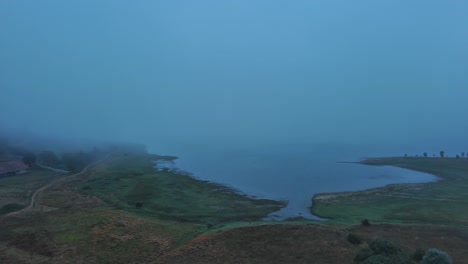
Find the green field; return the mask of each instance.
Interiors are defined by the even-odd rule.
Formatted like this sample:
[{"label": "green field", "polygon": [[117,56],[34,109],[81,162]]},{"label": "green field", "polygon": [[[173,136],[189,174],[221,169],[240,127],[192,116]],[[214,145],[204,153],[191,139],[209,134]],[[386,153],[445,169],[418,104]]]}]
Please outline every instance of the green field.
[{"label": "green field", "polygon": [[433,174],[441,178],[437,182],[421,184],[407,184],[391,185],[364,191],[317,195],[313,199],[312,213],[327,218],[334,219],[330,223],[358,224],[363,218],[375,223],[400,223],[444,225],[462,227],[468,226],[468,159],[444,158],[378,158],[363,160],[362,164],[374,166],[390,165]]},{"label": "green field", "polygon": [[167,170],[161,171],[156,171],[151,160],[155,156],[139,155],[133,155],[116,158],[109,162],[101,170],[96,171],[85,180],[80,183],[81,192],[97,197],[116,208],[140,215],[155,217],[161,219],[213,224],[229,221],[252,221],[261,219],[270,213],[276,211],[285,206],[285,202],[262,199],[255,199],[239,193],[227,187],[217,184],[199,180],[182,173]]}]

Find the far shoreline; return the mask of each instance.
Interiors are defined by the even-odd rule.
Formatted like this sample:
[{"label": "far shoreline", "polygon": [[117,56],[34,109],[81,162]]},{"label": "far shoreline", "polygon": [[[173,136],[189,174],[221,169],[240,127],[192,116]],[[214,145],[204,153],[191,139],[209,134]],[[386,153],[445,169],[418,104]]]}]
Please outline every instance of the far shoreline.
[{"label": "far shoreline", "polygon": [[[341,161],[337,163],[352,163],[373,166],[391,166],[433,175],[436,179],[435,181],[419,183],[404,183],[390,184],[386,186],[357,191],[351,191],[315,194],[311,199],[312,205],[310,209],[312,214],[325,218],[329,218],[333,220],[346,222],[359,217],[363,219],[374,217],[379,222],[403,222],[407,223],[416,222],[453,222],[466,221],[465,219],[453,220],[444,214],[437,215],[436,217],[447,220],[432,219],[429,215],[433,216],[430,209],[433,203],[452,201],[457,206],[463,206],[465,195],[460,188],[467,180],[466,173],[468,166],[468,159],[458,158],[412,157],[379,157],[377,158],[368,158],[355,162]],[[452,211],[455,215],[459,209]]]}]

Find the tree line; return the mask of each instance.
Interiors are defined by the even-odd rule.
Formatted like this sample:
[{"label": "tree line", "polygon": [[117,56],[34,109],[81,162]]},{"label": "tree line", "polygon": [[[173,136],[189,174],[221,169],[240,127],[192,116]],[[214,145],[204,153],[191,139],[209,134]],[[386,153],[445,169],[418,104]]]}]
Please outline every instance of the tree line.
[{"label": "tree line", "polygon": [[[442,150],[441,152],[440,150],[437,156],[434,152],[432,155],[432,157],[437,157],[444,158],[448,157],[445,152],[445,151]],[[429,156],[427,152],[424,152],[421,156],[418,154],[417,154],[413,156],[407,155],[409,154],[404,154],[404,157],[421,157],[428,158]],[[455,158],[468,158],[468,151],[467,153],[463,152],[459,153],[461,154],[455,154]]]}]

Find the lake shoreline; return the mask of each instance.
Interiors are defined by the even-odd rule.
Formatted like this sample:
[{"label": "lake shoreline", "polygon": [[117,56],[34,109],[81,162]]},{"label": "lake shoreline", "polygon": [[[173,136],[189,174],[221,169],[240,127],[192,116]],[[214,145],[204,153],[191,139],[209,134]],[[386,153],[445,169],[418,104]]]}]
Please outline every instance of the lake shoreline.
[{"label": "lake shoreline", "polygon": [[446,158],[409,158],[391,157],[389,158],[368,158],[356,163],[373,166],[391,166],[431,174],[438,178],[435,182],[390,184],[382,187],[358,191],[327,193],[321,193],[314,195],[312,199],[311,213],[320,217],[330,218],[336,222],[345,223],[357,223],[363,219],[369,219],[374,222],[381,223],[424,223],[449,225],[465,225],[468,221],[468,215],[459,213],[466,205],[466,195],[464,186],[468,181],[466,174],[468,166],[468,159]]},{"label": "lake shoreline", "polygon": [[397,187],[409,186],[408,187],[420,185],[431,184],[438,182],[445,178],[441,175],[437,175],[429,173],[423,170],[417,170],[409,168],[403,165],[400,166],[396,165],[388,165],[384,162],[392,157],[389,158],[367,158],[361,161],[337,161],[337,163],[352,164],[358,164],[370,166],[390,166],[430,174],[437,178],[436,180],[431,182],[417,183],[402,183],[388,184],[384,186],[380,187],[376,187],[363,190],[351,191],[334,192],[330,192],[318,193],[313,196],[312,201],[317,200],[324,200],[333,199],[339,196],[346,197],[352,196],[353,194],[360,193],[373,193],[378,192],[382,190]]},{"label": "lake shoreline", "polygon": [[[295,164],[291,166],[279,165],[278,160],[284,160],[280,155],[266,158],[262,155],[252,154],[247,158],[236,159],[237,155],[227,155],[230,159],[221,159],[213,158],[209,153],[202,158],[198,155],[182,155],[172,169],[191,172],[187,174],[196,179],[220,184],[255,199],[270,199],[283,202],[287,201],[287,206],[278,211],[273,212],[262,220],[267,221],[280,221],[299,217],[311,220],[317,220],[322,221],[330,218],[311,213],[311,198],[316,194],[367,190],[374,188],[381,188],[389,184],[433,182],[433,175],[412,175],[416,172],[389,166],[385,168],[371,168],[371,166],[361,166],[360,162],[350,162],[338,157],[328,156],[323,160],[317,156],[308,156],[312,162],[305,162],[304,155],[298,156],[300,159],[290,159],[289,164]],[[299,183],[283,182],[281,178],[288,174]],[[343,186],[336,188],[330,178],[338,180]],[[341,165],[336,163],[349,163]],[[305,187],[311,185],[312,189]],[[277,186],[282,186],[278,190]]]},{"label": "lake shoreline", "polygon": [[[312,204],[310,208],[311,213],[316,216],[322,218],[326,218],[326,216],[321,215],[316,212],[314,206],[316,204],[319,202],[333,202],[334,200],[347,199],[353,199],[354,196],[360,195],[367,196],[374,195],[380,193],[385,193],[396,188],[407,191],[410,190],[414,190],[423,185],[432,184],[436,183],[444,179],[443,175],[439,175],[428,173],[436,177],[436,180],[432,182],[414,183],[402,183],[388,184],[384,186],[371,188],[363,190],[354,191],[332,192],[318,193],[313,196],[311,200]],[[360,161],[337,161],[337,163],[352,164],[358,164],[370,166],[391,166],[410,170],[425,173],[429,172],[426,170],[418,170],[410,168],[406,165],[402,164],[398,164],[388,165],[388,161],[392,159],[400,159],[397,157],[379,157],[377,158],[365,158]],[[327,218],[331,220],[335,218]]]},{"label": "lake shoreline", "polygon": [[315,211],[315,205],[320,202],[325,203],[329,203],[338,202],[344,199],[352,199],[356,196],[369,196],[377,194],[384,193],[395,190],[397,188],[403,191],[415,190],[422,185],[432,184],[436,182],[427,182],[423,183],[404,183],[390,184],[380,187],[376,187],[368,189],[355,191],[332,192],[326,193],[318,193],[313,196],[311,200],[312,204],[310,208],[312,214],[317,217],[324,218],[331,220],[336,219],[323,215],[321,215]]}]

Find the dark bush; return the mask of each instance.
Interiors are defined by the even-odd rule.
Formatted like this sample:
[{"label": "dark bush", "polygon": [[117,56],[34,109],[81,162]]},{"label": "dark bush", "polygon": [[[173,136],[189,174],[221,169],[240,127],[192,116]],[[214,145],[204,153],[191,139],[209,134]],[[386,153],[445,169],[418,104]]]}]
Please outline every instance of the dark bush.
[{"label": "dark bush", "polygon": [[362,240],[358,235],[351,233],[347,235],[347,241],[353,244],[361,244],[362,242]]},{"label": "dark bush", "polygon": [[371,224],[369,220],[367,219],[363,219],[361,222],[362,225],[365,226],[371,226]]},{"label": "dark bush", "polygon": [[366,247],[366,248],[361,249],[356,255],[354,258],[354,262],[357,263],[361,263],[373,255],[374,253],[370,248]]},{"label": "dark bush", "polygon": [[401,250],[394,244],[386,240],[380,239],[375,239],[370,245],[370,249],[374,251],[375,254],[388,256],[397,255],[401,254]]},{"label": "dark bush", "polygon": [[420,262],[423,258],[425,254],[425,251],[423,249],[419,248],[415,250],[411,256],[411,260],[418,262]]},{"label": "dark bush", "polygon": [[85,186],[84,187],[83,185],[82,190],[90,190],[93,188],[91,186],[87,185]]},{"label": "dark bush", "polygon": [[421,264],[452,264],[452,261],[449,255],[445,252],[441,251],[437,249],[432,248],[428,250],[427,251],[422,260]]},{"label": "dark bush", "polygon": [[354,261],[355,263],[366,264],[405,264],[409,263],[406,255],[404,255],[400,248],[392,243],[388,241],[380,239],[376,239],[370,244],[368,248],[362,250],[355,256]]},{"label": "dark bush", "polygon": [[143,203],[139,202],[138,201],[135,205],[136,208],[141,208],[143,205]]}]

